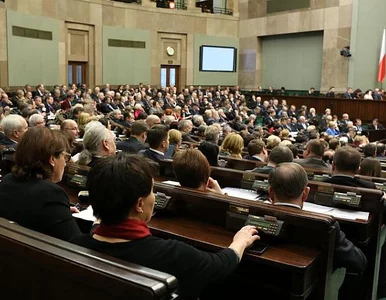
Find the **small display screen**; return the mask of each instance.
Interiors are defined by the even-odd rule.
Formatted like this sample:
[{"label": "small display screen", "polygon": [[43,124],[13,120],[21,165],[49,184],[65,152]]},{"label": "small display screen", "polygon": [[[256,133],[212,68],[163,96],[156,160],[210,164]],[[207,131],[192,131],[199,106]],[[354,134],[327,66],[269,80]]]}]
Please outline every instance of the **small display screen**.
[{"label": "small display screen", "polygon": [[270,225],[270,222],[268,222],[260,220],[250,219],[249,224],[252,225],[259,227],[267,227],[267,229]]}]

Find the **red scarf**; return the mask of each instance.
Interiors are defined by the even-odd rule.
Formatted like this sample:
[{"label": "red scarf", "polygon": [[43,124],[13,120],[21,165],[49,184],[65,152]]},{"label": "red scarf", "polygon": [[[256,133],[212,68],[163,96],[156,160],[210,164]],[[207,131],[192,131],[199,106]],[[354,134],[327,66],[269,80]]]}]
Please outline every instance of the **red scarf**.
[{"label": "red scarf", "polygon": [[143,238],[151,235],[150,231],[146,223],[141,220],[133,219],[128,219],[123,222],[119,224],[111,225],[107,225],[102,223],[95,229],[94,233],[101,236],[107,237],[118,238],[128,240],[134,240]]}]

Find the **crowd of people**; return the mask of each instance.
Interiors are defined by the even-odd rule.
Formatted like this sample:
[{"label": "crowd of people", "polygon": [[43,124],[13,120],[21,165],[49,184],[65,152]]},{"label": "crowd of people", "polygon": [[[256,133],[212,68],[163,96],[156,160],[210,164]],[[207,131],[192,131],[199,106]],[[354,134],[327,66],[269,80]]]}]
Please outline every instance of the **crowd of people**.
[{"label": "crowd of people", "polygon": [[[142,84],[134,88],[123,84],[114,90],[108,85],[91,89],[85,85],[57,86],[50,92],[40,83],[33,92],[29,84],[12,97],[0,90],[0,150],[4,155],[14,152],[14,165],[10,173],[4,176],[0,185],[0,216],[49,235],[175,275],[178,279],[182,295],[198,296],[207,283],[223,279],[235,270],[246,248],[259,238],[256,228],[252,226],[243,227],[235,236],[230,247],[215,254],[200,251],[183,243],[152,237],[146,224],[152,216],[154,205],[153,184],[157,162],[167,158],[173,159],[173,170],[181,186],[208,192],[224,194],[218,182],[210,176],[210,166],[224,166],[223,157],[260,161],[266,165],[250,171],[268,174],[270,186],[267,199],[274,205],[295,207],[301,209],[308,195],[306,167],[334,173],[328,182],[349,186],[376,188],[372,182],[356,179],[355,174],[380,177],[380,161],[385,158],[385,145],[380,142],[371,144],[365,134],[368,129],[384,129],[375,118],[370,126],[365,126],[360,119],[351,120],[347,113],[338,118],[328,107],[323,113],[304,106],[298,108],[274,97],[268,101],[253,93],[247,97],[238,87],[188,87],[179,92],[174,86],[157,90]],[[76,208],[70,207],[66,192],[55,184],[62,179],[66,163],[69,161],[91,167],[88,179],[90,201],[98,220],[97,228],[90,234],[82,235],[71,214]],[[335,266],[344,267],[351,272],[361,273],[366,269],[367,259],[363,252],[347,239],[336,222],[337,232],[334,261]],[[177,261],[190,261],[182,266]]]}]

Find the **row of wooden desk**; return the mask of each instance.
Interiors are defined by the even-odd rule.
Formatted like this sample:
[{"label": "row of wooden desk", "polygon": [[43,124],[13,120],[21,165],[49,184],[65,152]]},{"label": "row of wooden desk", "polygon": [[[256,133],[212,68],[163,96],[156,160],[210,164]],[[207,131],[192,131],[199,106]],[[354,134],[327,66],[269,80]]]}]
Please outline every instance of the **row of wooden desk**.
[{"label": "row of wooden desk", "polygon": [[[295,105],[297,109],[300,109],[302,105],[306,105],[308,109],[315,108],[318,114],[324,114],[326,108],[330,108],[332,113],[337,115],[340,118],[345,113],[349,114],[351,120],[354,120],[359,117],[364,123],[367,122],[371,123],[374,118],[378,118],[381,124],[386,124],[386,101],[355,99],[334,98],[318,97],[290,96],[278,96],[275,98],[280,100],[285,99],[288,106]],[[274,97],[271,95],[262,95],[262,100],[269,100]]]},{"label": "row of wooden desk", "polygon": [[[269,205],[232,197],[215,195],[167,185],[157,182],[155,186],[155,191],[170,195],[173,199],[166,210],[158,211],[149,224],[153,234],[161,237],[178,239],[208,251],[216,251],[228,246],[231,242],[234,233],[237,229],[229,226],[227,217],[231,206],[246,208],[250,213],[262,216],[269,215],[285,220],[288,225],[286,232],[291,234],[276,240],[264,235],[262,239],[269,242],[269,247],[263,254],[258,256],[247,252],[237,272],[247,284],[259,283],[257,288],[276,295],[282,299],[333,299],[330,293],[336,293],[339,286],[334,286],[335,277],[332,265],[335,233],[331,217],[285,208],[273,207]],[[369,270],[362,277],[362,294],[360,299],[372,299],[376,283],[374,275],[377,271],[376,259],[378,258],[380,222],[381,213],[375,214],[373,210],[368,221],[340,222],[343,230],[347,230],[348,235],[363,249],[369,259]],[[240,186],[245,172],[235,170],[219,168],[212,168],[212,175],[224,186]],[[167,172],[169,180],[173,178],[172,172]],[[245,219],[241,218],[238,228],[242,226]],[[255,173],[263,179],[268,175]],[[76,195],[72,194],[71,201],[76,201]],[[171,165],[169,160],[166,165],[169,169]],[[166,176],[157,179],[164,180]],[[67,185],[66,190],[71,193]],[[384,205],[379,201],[378,205]]]}]

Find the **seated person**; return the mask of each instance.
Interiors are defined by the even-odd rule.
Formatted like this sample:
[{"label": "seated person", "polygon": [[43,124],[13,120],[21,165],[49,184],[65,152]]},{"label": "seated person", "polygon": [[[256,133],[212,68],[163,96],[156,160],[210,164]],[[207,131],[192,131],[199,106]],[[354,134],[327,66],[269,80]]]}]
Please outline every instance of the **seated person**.
[{"label": "seated person", "polygon": [[117,149],[121,150],[124,152],[132,153],[136,154],[141,150],[146,149],[145,142],[147,138],[147,131],[149,130],[149,126],[146,122],[142,120],[138,120],[133,123],[130,131],[127,131],[130,135],[128,139],[127,140],[119,141],[116,143]]},{"label": "seated person", "polygon": [[385,129],[383,125],[378,122],[380,121],[377,118],[373,119],[371,126],[370,124],[369,126],[369,130],[381,130]]},{"label": "seated person", "polygon": [[162,125],[156,125],[150,129],[147,133],[147,142],[150,148],[139,151],[139,153],[152,160],[156,162],[168,158],[166,154],[168,150],[169,146],[169,139],[168,132],[166,126]]},{"label": "seated person", "polygon": [[[307,199],[310,189],[307,185],[308,181],[307,173],[302,167],[295,163],[282,163],[271,171],[269,178],[269,195],[274,205],[291,207],[292,208],[302,209],[303,203]],[[336,234],[334,260],[334,267],[338,268],[342,267],[346,268],[347,272],[362,273],[367,268],[367,259],[361,250],[345,237],[345,235],[340,229],[339,223],[336,221],[334,225],[337,230]]]},{"label": "seated person", "polygon": [[178,151],[174,156],[172,164],[174,173],[181,186],[195,189],[203,191],[210,191],[218,193],[223,195],[223,193],[217,181],[210,177],[211,169],[208,161],[204,155],[197,149],[189,148],[189,149]]},{"label": "seated person", "polygon": [[244,141],[242,137],[239,134],[235,133],[229,133],[225,138],[222,144],[220,152],[220,155],[227,156],[231,156],[229,157],[241,159],[242,158],[241,154],[244,146]]},{"label": "seated person", "polygon": [[293,161],[299,164],[305,168],[311,168],[316,169],[330,173],[331,171],[331,166],[327,163],[323,161],[323,157],[325,150],[325,146],[324,141],[317,139],[312,139],[314,140],[310,140],[306,145],[306,148],[303,154],[304,159],[296,159]]},{"label": "seated person", "polygon": [[229,275],[236,269],[245,249],[258,239],[256,228],[252,226],[245,226],[236,234],[230,246],[216,253],[205,252],[179,241],[155,237],[151,234],[147,224],[152,217],[155,198],[153,191],[152,163],[138,155],[131,155],[120,153],[116,156],[100,160],[90,171],[88,176],[89,198],[95,214],[102,222],[93,233],[74,238],[73,243],[125,260],[174,275],[178,280],[179,295],[184,299],[199,296],[200,292],[207,284],[223,279]]},{"label": "seated person", "polygon": [[193,124],[192,121],[188,120],[182,120],[178,122],[178,130],[181,131],[182,135],[182,141],[190,142],[193,143],[197,143],[198,139],[197,138],[195,139],[192,137],[190,133],[191,133],[193,128]]},{"label": "seated person", "polygon": [[68,240],[73,237],[82,234],[70,210],[69,199],[64,190],[55,183],[61,181],[66,163],[71,158],[67,141],[60,131],[52,131],[47,128],[40,128],[36,127],[30,129],[24,134],[23,138],[18,146],[15,156],[15,165],[12,172],[3,177],[0,187],[0,217],[5,218],[27,228],[64,240]]},{"label": "seated person", "polygon": [[376,159],[381,160],[382,160],[386,159],[385,154],[386,147],[384,143],[378,143],[376,144],[377,148],[377,154]]},{"label": "seated person", "polygon": [[78,125],[74,120],[70,119],[66,119],[60,124],[60,128],[62,131],[66,131],[72,134],[74,140],[79,137],[79,132]]},{"label": "seated person", "polygon": [[204,140],[203,143],[202,141],[198,147],[198,151],[199,149],[204,155],[207,159],[211,167],[212,166],[218,166],[218,160],[219,150],[219,146],[215,143]]},{"label": "seated person", "polygon": [[85,128],[85,133],[83,138],[83,142],[84,150],[80,154],[77,163],[81,165],[86,165],[91,167],[100,159],[108,156],[115,155],[116,151],[115,136],[105,127],[100,122],[96,121],[91,121]]},{"label": "seated person", "polygon": [[273,168],[274,168],[279,164],[285,162],[292,162],[293,160],[293,152],[286,146],[276,146],[270,153],[268,159],[268,164],[262,167],[258,167],[252,170],[252,172],[267,174],[269,174]]},{"label": "seated person", "polygon": [[361,160],[361,155],[359,151],[354,148],[350,146],[344,146],[337,149],[334,155],[332,166],[333,173],[332,177],[324,180],[326,182],[334,184],[341,185],[356,187],[369,188],[375,189],[376,187],[374,183],[370,181],[362,180],[354,177],[359,171]]},{"label": "seated person", "polygon": [[1,127],[3,132],[5,136],[0,140],[0,148],[16,149],[17,145],[20,141],[25,132],[28,130],[28,125],[25,119],[17,114],[12,114],[5,117],[1,122]]},{"label": "seated person", "polygon": [[364,158],[361,162],[360,167],[359,174],[364,176],[377,177],[382,177],[381,172],[381,165],[379,161],[379,160],[372,158]]},{"label": "seated person", "polygon": [[365,158],[368,157],[375,158],[376,156],[376,154],[377,148],[375,143],[369,143],[363,147],[363,154]]},{"label": "seated person", "polygon": [[169,148],[168,150],[167,157],[171,158],[175,155],[173,154],[180,149],[182,145],[182,136],[181,132],[176,129],[170,129],[168,133],[169,137]]},{"label": "seated person", "polygon": [[248,151],[248,155],[246,155],[242,158],[245,159],[259,161],[263,162],[265,163],[267,161],[268,153],[266,149],[265,144],[262,140],[258,139],[254,139],[249,142],[247,147]]}]

